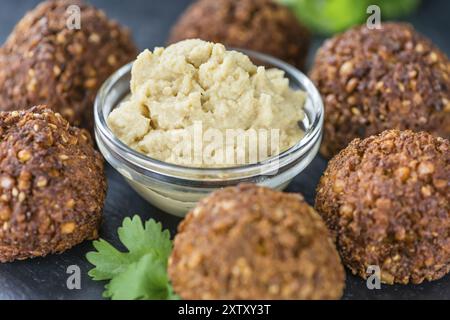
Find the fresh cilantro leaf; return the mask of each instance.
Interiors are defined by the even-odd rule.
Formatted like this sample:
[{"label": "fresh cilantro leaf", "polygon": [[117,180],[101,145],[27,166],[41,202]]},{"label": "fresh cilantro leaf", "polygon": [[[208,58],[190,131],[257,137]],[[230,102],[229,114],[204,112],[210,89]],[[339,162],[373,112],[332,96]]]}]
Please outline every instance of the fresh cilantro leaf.
[{"label": "fresh cilantro leaf", "polygon": [[118,234],[121,241],[129,251],[131,255],[140,257],[148,252],[152,252],[158,256],[163,260],[168,260],[170,254],[172,249],[172,243],[170,240],[170,234],[168,230],[162,230],[162,225],[156,222],[152,219],[146,222],[144,227],[142,222],[139,216],[135,216],[133,219],[127,218],[123,221],[123,226],[118,229]]},{"label": "fresh cilantro leaf", "polygon": [[122,226],[118,230],[119,238],[124,245],[128,249],[127,253],[120,252],[104,240],[94,241],[93,245],[98,252],[91,252],[87,254],[87,260],[97,267],[89,271],[89,275],[95,280],[108,280],[125,271],[129,264],[136,262],[145,254],[152,252],[166,262],[172,249],[172,244],[170,240],[170,234],[168,230],[162,231],[162,225],[152,219],[146,222],[144,227],[140,216],[134,216],[132,219],[128,218],[124,219]]},{"label": "fresh cilantro leaf", "polygon": [[104,293],[104,297],[115,299],[179,299],[174,293],[168,279],[167,268],[168,261],[172,248],[169,230],[162,230],[162,225],[152,219],[143,224],[139,216],[135,216],[131,219],[126,217],[118,231],[119,239],[128,251],[124,252],[119,251],[106,241],[102,240],[92,242],[96,250],[87,254],[87,260],[95,266],[89,273],[93,280],[111,280]]},{"label": "fresh cilantro leaf", "polygon": [[89,252],[86,257],[88,261],[92,264],[96,266],[94,269],[90,270],[88,274],[96,281],[107,280],[111,279],[126,270],[129,264],[133,262],[129,259],[128,254],[120,252],[111,245],[106,240],[101,239],[98,241],[94,241],[93,244],[94,248],[98,251],[94,252]]},{"label": "fresh cilantro leaf", "polygon": [[171,288],[164,263],[153,254],[151,253],[144,256],[136,263],[130,264],[127,270],[116,277],[106,286],[104,297],[113,299],[114,300],[130,300],[153,299],[171,299],[175,298]]}]

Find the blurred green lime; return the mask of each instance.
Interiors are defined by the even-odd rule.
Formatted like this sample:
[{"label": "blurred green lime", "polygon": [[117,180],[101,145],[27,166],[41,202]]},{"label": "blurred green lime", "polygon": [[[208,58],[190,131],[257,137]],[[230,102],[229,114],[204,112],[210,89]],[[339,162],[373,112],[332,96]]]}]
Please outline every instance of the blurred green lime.
[{"label": "blurred green lime", "polygon": [[418,6],[421,0],[278,0],[282,3],[290,7],[300,20],[314,32],[324,34],[331,34],[342,31],[354,25],[361,24],[367,19],[368,15],[366,12],[368,5],[378,5],[381,9],[381,15],[382,19],[391,19],[407,15],[414,11]]}]

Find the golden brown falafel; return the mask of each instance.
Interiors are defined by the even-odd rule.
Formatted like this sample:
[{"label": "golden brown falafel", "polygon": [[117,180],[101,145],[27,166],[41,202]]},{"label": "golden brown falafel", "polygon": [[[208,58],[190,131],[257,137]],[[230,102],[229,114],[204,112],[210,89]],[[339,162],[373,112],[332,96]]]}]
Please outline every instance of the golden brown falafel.
[{"label": "golden brown falafel", "polygon": [[319,50],[310,76],[317,86],[323,98],[325,107],[324,139],[320,153],[329,158],[345,147],[355,138],[359,137],[363,138],[390,129],[426,131],[440,137],[450,138],[450,60],[426,38],[415,31],[411,25],[402,23],[383,23],[381,29],[368,29],[365,25],[351,29],[327,41]]},{"label": "golden brown falafel", "polygon": [[450,144],[448,140],[423,132],[390,130],[364,140],[356,139],[346,148],[331,160],[318,186],[316,202],[316,208],[336,237],[336,243],[344,262],[353,272],[365,278],[369,275],[365,271],[370,264],[380,266],[382,280],[387,283],[417,283],[439,279],[450,271]]},{"label": "golden brown falafel", "polygon": [[182,40],[196,38],[222,44],[231,47],[249,49],[271,55],[292,64],[300,69],[304,69],[310,43],[310,33],[296,18],[289,9],[271,0],[199,0],[190,6],[173,28],[170,36],[169,43],[174,43]]},{"label": "golden brown falafel", "polygon": [[343,293],[345,274],[337,252],[329,236],[328,231],[320,217],[298,194],[288,194],[252,185],[241,185],[223,189],[214,193],[200,202],[181,224],[174,241],[174,249],[169,262],[169,273],[175,292],[185,299],[339,299]]},{"label": "golden brown falafel", "polygon": [[[6,111],[25,109],[33,105],[44,104],[63,115],[71,124],[93,130],[93,105],[97,90],[114,71],[123,65],[135,59],[137,52],[128,31],[119,26],[116,22],[109,20],[103,12],[79,0],[51,0],[44,2],[28,13],[17,25],[0,51],[0,109]],[[81,29],[72,29],[67,26],[70,14],[66,12],[70,5],[77,5],[80,9]]]},{"label": "golden brown falafel", "polygon": [[103,170],[103,161],[98,152],[94,150],[89,132],[71,126],[62,116],[40,105],[26,111],[0,112],[0,262],[4,262],[62,252],[86,239],[96,238],[106,193],[106,182]]}]

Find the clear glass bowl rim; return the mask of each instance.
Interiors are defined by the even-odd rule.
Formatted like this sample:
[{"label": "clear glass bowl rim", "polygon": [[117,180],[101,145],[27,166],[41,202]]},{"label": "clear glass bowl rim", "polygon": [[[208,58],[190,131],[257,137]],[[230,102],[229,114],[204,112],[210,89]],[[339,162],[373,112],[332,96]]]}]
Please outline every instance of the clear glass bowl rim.
[{"label": "clear glass bowl rim", "polygon": [[237,48],[232,49],[243,53],[254,59],[285,71],[287,76],[293,78],[303,86],[315,109],[314,119],[310,119],[311,124],[300,141],[292,147],[278,155],[257,163],[234,167],[214,168],[204,168],[183,166],[154,159],[131,148],[118,139],[111,130],[108,125],[103,109],[107,95],[121,78],[131,71],[134,62],[130,62],[119,69],[107,79],[98,92],[94,106],[95,128],[95,132],[97,139],[104,138],[120,152],[122,158],[145,170],[158,169],[158,174],[167,175],[165,172],[170,172],[170,176],[178,176],[184,180],[187,176],[194,177],[198,175],[205,176],[238,176],[240,173],[245,174],[251,171],[256,170],[260,172],[269,172],[274,170],[273,166],[283,164],[287,165],[305,153],[313,140],[320,138],[323,126],[324,118],[324,106],[319,92],[310,79],[303,73],[293,66],[274,57],[261,53],[250,50]]}]

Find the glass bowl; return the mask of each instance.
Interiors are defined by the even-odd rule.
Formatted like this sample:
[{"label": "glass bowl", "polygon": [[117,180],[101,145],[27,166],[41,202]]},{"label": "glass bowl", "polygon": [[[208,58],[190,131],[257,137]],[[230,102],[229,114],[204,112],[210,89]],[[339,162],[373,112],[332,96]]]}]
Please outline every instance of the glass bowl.
[{"label": "glass bowl", "polygon": [[107,124],[108,115],[130,92],[130,84],[132,63],[126,65],[114,73],[103,85],[99,91],[95,103],[95,135],[98,146],[105,159],[110,163],[141,196],[153,205],[168,213],[182,217],[201,199],[217,189],[242,183],[253,183],[279,190],[284,189],[291,181],[295,177],[307,167],[317,154],[321,142],[324,117],[324,109],[320,94],[308,77],[292,66],[268,55],[246,50],[236,49],[246,54],[258,65],[263,65],[267,67],[275,67],[284,71],[290,82],[290,86],[295,89],[301,89],[307,93],[307,98],[304,106],[305,118],[300,124],[305,133],[301,140],[291,148],[274,157],[258,163],[236,167],[218,168],[192,168],[164,162],[151,158],[132,149],[120,141],[113,133]]}]

